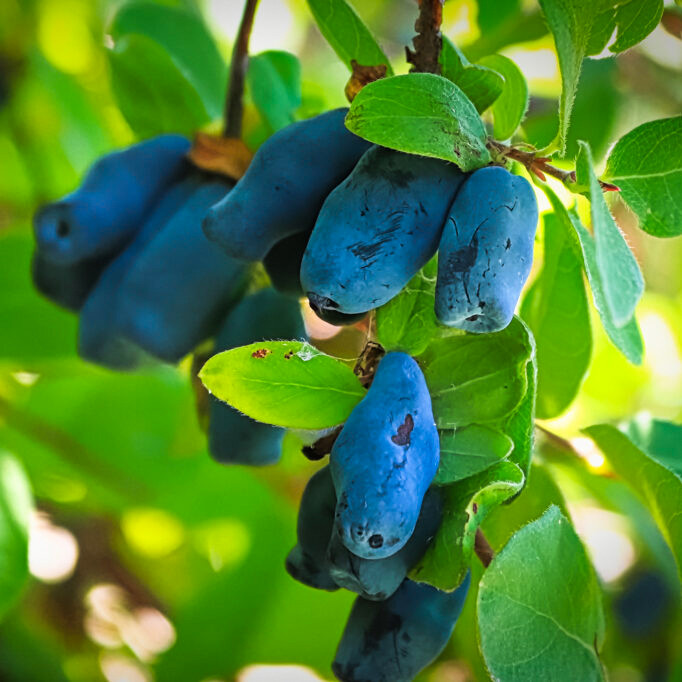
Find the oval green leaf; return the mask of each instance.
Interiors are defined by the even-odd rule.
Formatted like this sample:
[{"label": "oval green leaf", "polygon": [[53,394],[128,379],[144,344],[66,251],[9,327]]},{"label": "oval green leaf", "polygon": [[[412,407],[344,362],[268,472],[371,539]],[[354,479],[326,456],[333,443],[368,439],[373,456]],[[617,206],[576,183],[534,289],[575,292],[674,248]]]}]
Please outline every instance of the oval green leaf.
[{"label": "oval green leaf", "polygon": [[391,76],[393,72],[389,60],[368,28],[350,4],[345,0],[306,0],[321,33],[342,61],[351,69],[351,61],[355,60],[362,66],[376,66],[382,64],[387,65],[387,75]]},{"label": "oval green leaf", "polygon": [[552,506],[537,520],[525,526],[512,537],[504,548],[493,560],[481,579],[477,604],[481,651],[492,677],[507,682],[522,682],[551,679],[555,682],[598,682],[605,678],[598,652],[604,637],[604,623],[600,587],[585,550],[570,523],[556,506]]},{"label": "oval green leaf", "polygon": [[214,355],[204,366],[199,375],[209,392],[253,419],[280,427],[311,430],[332,427],[345,421],[354,407],[365,396],[365,391],[351,369],[340,361],[321,352],[306,342],[296,341],[271,341],[250,344]]},{"label": "oval green leaf", "polygon": [[655,237],[672,237],[682,234],[682,115],[673,118],[651,121],[636,128],[619,140],[613,149],[607,163],[606,178],[620,187],[622,197],[637,215],[642,229]]},{"label": "oval green leaf", "polygon": [[113,90],[121,110],[129,125],[137,135],[144,138],[171,132],[182,133],[189,136],[211,119],[198,92],[177,66],[168,53],[154,41],[142,35],[128,35],[118,41],[114,49],[109,51]]},{"label": "oval green leaf", "polygon": [[529,100],[529,92],[526,80],[518,66],[510,59],[501,55],[496,54],[484,57],[478,62],[483,66],[487,67],[502,75],[504,79],[504,84],[501,94],[492,105],[492,111],[494,122],[494,134],[496,139],[503,140],[511,138],[521,123],[527,111]]},{"label": "oval green leaf", "polygon": [[486,144],[486,130],[476,109],[459,87],[444,77],[425,73],[413,73],[375,81],[364,87],[353,101],[346,119],[346,126],[357,135],[374,143],[404,152],[451,161],[465,171],[471,171],[489,164],[490,157]]}]

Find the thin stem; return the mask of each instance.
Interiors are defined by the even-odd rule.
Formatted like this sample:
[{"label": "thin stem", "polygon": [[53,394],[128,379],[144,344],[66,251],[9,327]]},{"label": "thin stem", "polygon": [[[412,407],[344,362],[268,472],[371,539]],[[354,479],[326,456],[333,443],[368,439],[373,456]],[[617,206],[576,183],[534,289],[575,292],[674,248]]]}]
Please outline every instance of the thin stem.
[{"label": "thin stem", "polygon": [[242,130],[243,106],[243,97],[245,78],[248,65],[248,54],[249,42],[258,0],[246,0],[238,33],[233,50],[230,67],[228,91],[226,96],[223,137],[241,138]]},{"label": "thin stem", "polygon": [[489,566],[494,557],[494,550],[480,528],[478,528],[476,532],[474,549],[477,556],[485,568]]},{"label": "thin stem", "polygon": [[442,45],[442,36],[441,32],[443,0],[419,0],[419,15],[415,25],[416,35],[413,40],[414,51],[406,48],[407,61],[413,65],[411,72],[441,74],[440,56]]},{"label": "thin stem", "polygon": [[[488,147],[505,157],[519,162],[526,167],[529,173],[536,175],[540,180],[546,181],[546,174],[558,179],[563,183],[569,185],[573,185],[577,182],[575,170],[566,170],[558,168],[548,163],[549,159],[545,157],[538,157],[536,151],[524,151],[516,147],[506,145],[494,140],[488,139]],[[620,191],[620,188],[610,183],[599,181],[601,186],[604,191]]]}]

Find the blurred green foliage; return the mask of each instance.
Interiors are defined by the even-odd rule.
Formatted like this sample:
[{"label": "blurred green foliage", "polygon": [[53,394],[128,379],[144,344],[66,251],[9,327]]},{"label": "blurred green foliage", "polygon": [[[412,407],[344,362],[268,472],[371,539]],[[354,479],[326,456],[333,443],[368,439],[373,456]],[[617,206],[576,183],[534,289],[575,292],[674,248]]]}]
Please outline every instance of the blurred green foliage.
[{"label": "blurred green foliage", "polygon": [[[40,299],[30,283],[31,216],[37,206],[74,188],[86,168],[102,153],[163,129],[185,132],[216,119],[223,99],[226,64],[239,15],[239,2],[158,1],[194,18],[188,25],[163,24],[153,2],[142,12],[129,12],[110,25],[121,0],[2,0],[0,10],[0,486],[13,486],[12,499],[20,499],[25,468],[36,500],[30,528],[32,576],[0,626],[0,679],[15,682],[122,680],[186,681],[248,679],[240,670],[251,663],[307,665],[325,679],[352,599],[347,593],[317,593],[293,582],[283,569],[284,558],[295,540],[295,511],[302,488],[315,466],[300,456],[293,435],[286,439],[284,462],[275,469],[223,468],[209,459],[196,417],[188,363],[120,376],[85,364],[74,355],[76,319]],[[682,239],[658,241],[636,228],[636,220],[616,198],[612,208],[642,268],[648,289],[637,309],[647,350],[642,368],[629,366],[596,324],[592,365],[577,402],[550,427],[569,438],[586,424],[623,419],[644,409],[663,419],[682,419]],[[483,525],[495,549],[502,547],[513,531],[555,503],[577,520],[590,508],[608,516],[590,516],[629,547],[622,573],[603,579],[608,608],[640,566],[657,571],[666,578],[672,604],[679,605],[672,556],[643,506],[619,481],[599,478],[599,463],[590,468],[548,447],[532,470],[524,503],[496,510]],[[646,121],[678,113],[682,104],[680,61],[656,46],[664,39],[658,31],[642,46],[608,59],[587,61],[580,79],[566,146],[569,160],[578,154],[577,139],[588,140],[598,165],[617,137]],[[553,47],[535,3],[478,1],[449,0],[444,9],[444,31],[473,63],[496,51],[516,59],[530,86],[530,106],[522,129],[527,139],[540,146],[550,143],[558,131],[559,72],[547,52]],[[347,71],[320,37],[303,0],[262,0],[253,38],[254,51],[287,50],[301,59],[301,94],[289,93],[294,118],[342,104]],[[680,607],[666,611],[656,633],[640,639],[620,630],[609,607],[604,662],[613,681],[675,679],[675,662],[682,660]],[[437,664],[422,677],[431,682],[488,679],[475,640],[475,588],[451,643]],[[412,31],[415,4],[410,0],[374,0],[354,3],[396,65]],[[255,90],[246,95],[245,136],[254,148],[281,124],[266,114],[263,94]],[[306,680],[300,670],[256,679]],[[1,509],[0,517],[23,518],[24,511]],[[79,551],[75,567],[67,561],[74,539]],[[257,69],[279,69],[279,62],[256,61]],[[591,535],[576,523],[589,548]]]}]

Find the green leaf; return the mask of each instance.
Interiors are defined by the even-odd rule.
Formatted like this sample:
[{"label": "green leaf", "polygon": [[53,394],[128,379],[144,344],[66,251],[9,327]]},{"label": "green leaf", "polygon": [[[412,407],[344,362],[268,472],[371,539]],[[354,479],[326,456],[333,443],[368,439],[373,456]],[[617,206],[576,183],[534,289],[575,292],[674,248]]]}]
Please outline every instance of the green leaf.
[{"label": "green leaf", "polygon": [[568,408],[576,396],[589,367],[592,348],[592,340],[587,297],[582,272],[582,260],[576,251],[568,233],[555,214],[545,214],[544,219],[544,262],[542,271],[527,292],[521,307],[521,316],[533,332],[537,348],[538,378],[537,413],[540,419],[549,419],[557,416]]},{"label": "green leaf", "polygon": [[674,471],[663,462],[652,456],[636,445],[623,433],[613,426],[604,424],[587,428],[583,432],[592,439],[604,454],[615,473],[629,484],[639,495],[647,505],[662,533],[674,554],[679,576],[682,580],[682,497],[682,477],[677,466]]},{"label": "green leaf", "polygon": [[543,184],[543,189],[549,200],[555,213],[564,227],[573,237],[575,247],[583,258],[583,264],[591,287],[594,304],[599,314],[603,326],[612,343],[620,350],[631,363],[638,365],[642,363],[643,345],[641,334],[637,323],[634,317],[622,327],[617,327],[612,319],[606,304],[601,277],[596,258],[596,249],[594,239],[587,229],[581,224],[577,216],[567,210],[556,195],[548,186]]},{"label": "green leaf", "polygon": [[33,508],[33,502],[29,483],[24,471],[16,459],[6,453],[0,452],[0,620],[20,595],[28,576],[28,534],[30,515]]},{"label": "green leaf", "polygon": [[426,582],[442,590],[451,591],[461,583],[469,567],[474,547],[476,531],[488,513],[494,508],[520,491],[524,483],[524,475],[516,465],[506,460],[495,464],[478,474],[448,486],[443,491],[444,505],[443,520],[437,533],[423,557],[410,574],[411,579],[421,582]]},{"label": "green leaf", "polygon": [[440,436],[440,465],[434,483],[440,485],[449,484],[479,473],[507,456],[512,451],[514,444],[508,436],[496,429],[475,424],[454,430],[441,431]]},{"label": "green leaf", "polygon": [[303,341],[268,341],[235,348],[215,355],[205,364],[199,375],[206,388],[213,394],[253,419],[286,428],[307,429],[324,429],[344,422],[354,407],[365,396],[365,390],[349,367]]},{"label": "green leaf", "polygon": [[352,132],[376,144],[409,153],[438,158],[453,162],[465,171],[471,171],[486,165],[491,160],[486,145],[486,130],[473,104],[455,84],[443,77],[425,73],[414,73],[378,80],[364,87],[353,101],[346,119],[346,125]]},{"label": "green leaf", "polygon": [[482,34],[487,33],[505,25],[506,21],[513,21],[515,15],[520,14],[521,0],[478,0],[477,4],[478,6],[477,22]]},{"label": "green leaf", "polygon": [[594,171],[590,146],[583,142],[579,142],[580,151],[577,162],[577,173],[579,182],[588,184],[590,196],[592,225],[595,241],[596,259],[600,274],[605,301],[615,326],[621,327],[633,317],[636,306],[644,292],[644,281],[638,264],[623,235],[613,219]]},{"label": "green leaf", "polygon": [[675,472],[678,476],[682,477],[682,425],[666,421],[654,419],[647,415],[640,415],[627,424],[626,432],[633,442],[645,452],[664,466]]},{"label": "green leaf", "polygon": [[[142,35],[156,42],[170,57],[184,77],[193,87],[199,95],[211,118],[219,117],[223,108],[227,77],[227,67],[210,32],[198,13],[175,7],[142,1],[129,3],[122,6],[113,19],[109,31],[115,42],[130,34]],[[141,61],[138,70],[144,64],[142,71],[146,72],[147,64]]]},{"label": "green leaf", "polygon": [[295,55],[284,51],[266,51],[249,58],[247,77],[247,82],[255,107],[273,132],[285,127],[294,121],[294,111],[300,107],[302,99],[301,88],[301,69],[299,60]]},{"label": "green leaf", "polygon": [[619,140],[609,156],[605,175],[607,179],[620,187],[622,197],[638,216],[641,228],[656,237],[669,237],[682,235],[682,116],[648,122],[634,129]]},{"label": "green leaf", "polygon": [[617,28],[617,39],[608,48],[613,53],[618,53],[628,49],[639,43],[655,29],[661,19],[664,7],[664,0],[606,0],[606,5],[597,15],[588,47],[588,54],[593,55],[601,53],[606,47]]},{"label": "green leaf", "polygon": [[411,279],[401,293],[379,308],[376,313],[376,331],[378,340],[387,351],[397,350],[416,356],[423,352],[438,331],[439,327],[434,308],[434,298],[437,270],[437,260],[435,257]]},{"label": "green leaf", "polygon": [[516,64],[510,59],[501,55],[496,54],[487,56],[481,59],[479,64],[490,68],[504,77],[504,86],[501,94],[492,105],[492,111],[494,122],[494,134],[496,139],[503,140],[509,139],[516,131],[524,117],[529,104],[529,95],[528,86],[523,74]]},{"label": "green leaf", "polygon": [[519,467],[528,479],[535,443],[535,413],[537,389],[537,363],[535,353],[530,360],[526,367],[527,385],[526,394],[518,407],[505,423],[503,430],[511,439],[513,443],[513,449],[509,459]]},{"label": "green leaf", "polygon": [[562,91],[559,104],[559,130],[556,142],[560,151],[564,151],[571,113],[577,90],[582,63],[587,51],[592,26],[596,16],[598,4],[593,0],[540,0],[540,4],[555,42],[562,80]]},{"label": "green leaf", "polygon": [[512,537],[486,570],[480,582],[477,607],[481,649],[492,678],[506,682],[526,682],[530,680],[551,680],[555,682],[591,682],[605,679],[598,652],[604,637],[604,619],[599,585],[584,548],[570,523],[556,506],[552,506],[537,520],[525,526]]},{"label": "green leaf", "polygon": [[166,51],[154,41],[141,35],[128,35],[117,42],[116,46],[108,53],[111,66],[113,89],[122,112],[131,128],[139,137],[149,137],[163,133],[176,132],[191,136],[200,127],[210,121],[210,116],[198,92],[183,74]]},{"label": "green leaf", "polygon": [[501,94],[504,88],[505,78],[491,68],[479,65],[472,65],[461,51],[454,43],[444,36],[440,60],[443,76],[455,83],[473,103],[479,113],[487,109]]},{"label": "green leaf", "polygon": [[513,411],[519,404],[526,393],[527,385],[526,366],[533,353],[532,339],[526,327],[518,318],[514,318],[509,326],[500,332],[485,334],[461,334],[434,339],[419,359],[431,395],[436,422],[439,428],[449,429],[476,423],[484,423],[499,420]]},{"label": "green leaf", "polygon": [[382,64],[387,65],[387,76],[393,74],[389,60],[368,28],[349,3],[345,0],[307,0],[310,10],[321,33],[339,57],[350,70],[352,59],[364,66],[374,66]]}]

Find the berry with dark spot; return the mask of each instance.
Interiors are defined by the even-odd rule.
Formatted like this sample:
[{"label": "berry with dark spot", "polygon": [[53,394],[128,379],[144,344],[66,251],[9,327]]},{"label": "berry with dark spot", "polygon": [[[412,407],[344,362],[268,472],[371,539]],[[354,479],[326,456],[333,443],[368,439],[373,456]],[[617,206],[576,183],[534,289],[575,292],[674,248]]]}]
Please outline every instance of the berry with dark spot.
[{"label": "berry with dark spot", "polygon": [[301,267],[301,283],[314,308],[344,313],[361,313],[382,305],[399,293],[409,280],[435,254],[448,209],[464,176],[455,166],[440,160],[411,155],[375,146],[366,152],[351,174],[329,195],[321,209],[304,255]]},{"label": "berry with dark spot", "polygon": [[492,332],[502,330],[510,323],[522,289],[532,266],[534,238],[538,219],[538,210],[535,195],[528,181],[500,167],[487,167],[474,172],[464,185],[453,203],[440,241],[435,306],[437,318],[446,325],[472,332]]},{"label": "berry with dark spot", "polygon": [[[331,451],[330,464],[337,494],[344,504],[337,505],[336,529],[342,542],[354,554],[365,559],[378,559],[393,555],[403,547],[414,531],[424,496],[435,475],[439,462],[439,441],[433,415],[430,397],[422,372],[416,362],[405,353],[394,352],[386,354],[379,364],[372,384],[365,398],[356,406],[343,427]],[[408,435],[406,424],[411,424]]]}]

